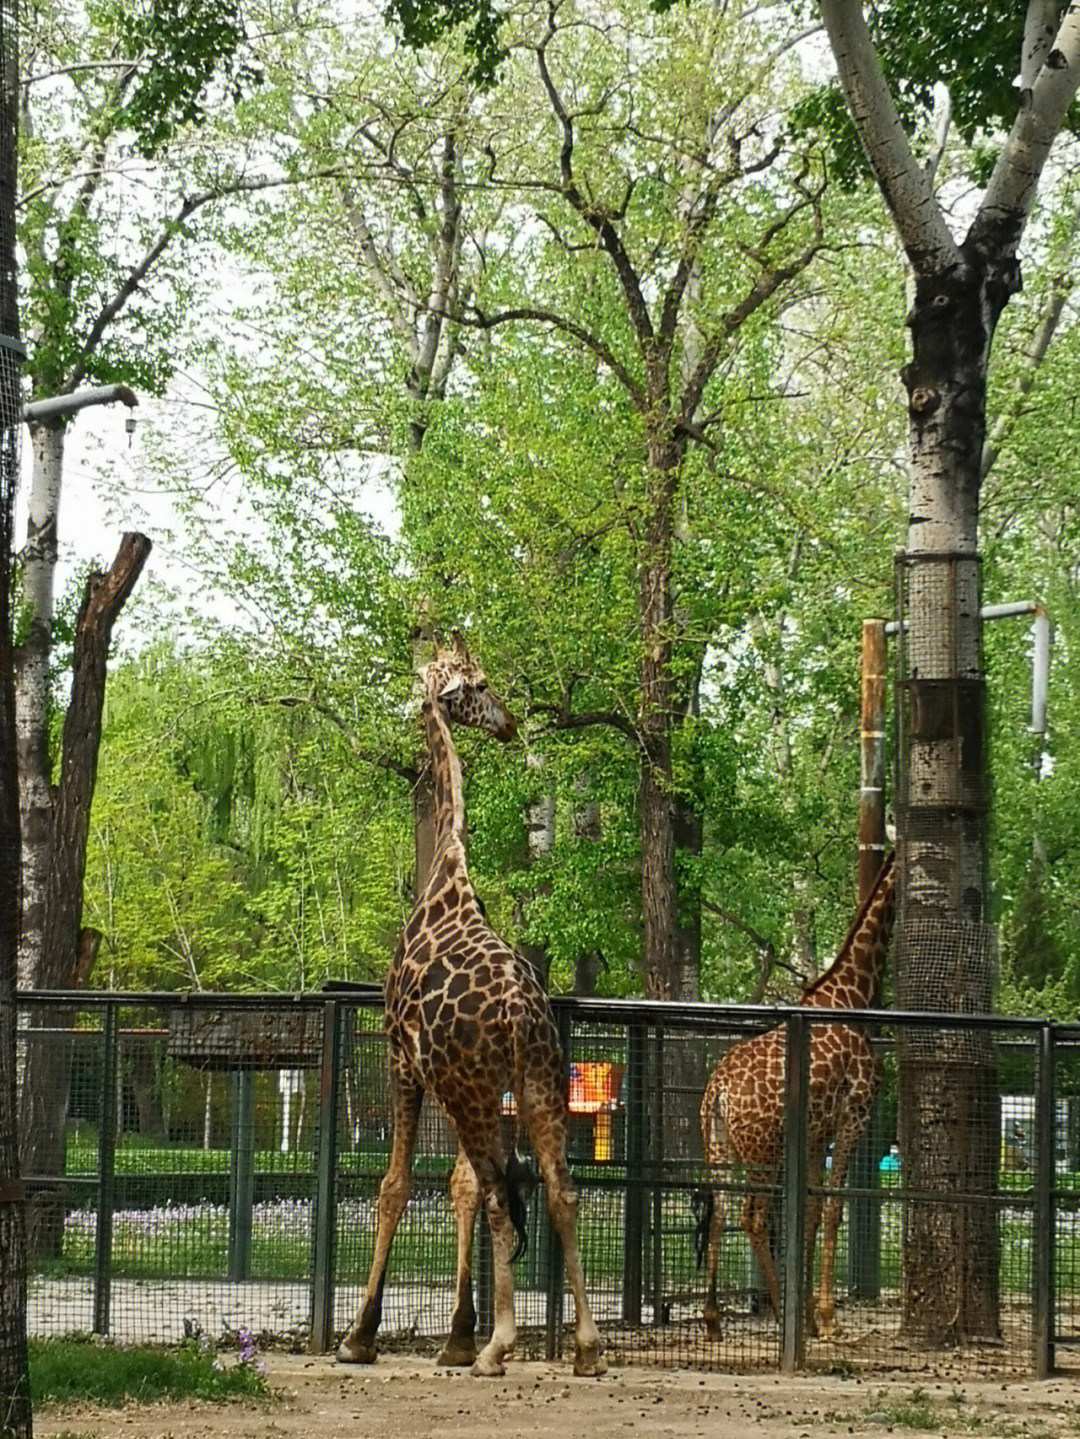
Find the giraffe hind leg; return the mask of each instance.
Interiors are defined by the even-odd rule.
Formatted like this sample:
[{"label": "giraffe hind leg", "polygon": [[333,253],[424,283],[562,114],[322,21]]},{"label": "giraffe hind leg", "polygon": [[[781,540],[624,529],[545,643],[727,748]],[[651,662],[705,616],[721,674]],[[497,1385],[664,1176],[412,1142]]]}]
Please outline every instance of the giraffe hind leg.
[{"label": "giraffe hind leg", "polygon": [[450,1189],[457,1223],[457,1260],[456,1301],[449,1335],[437,1362],[448,1367],[463,1367],[473,1365],[477,1356],[475,1333],[477,1318],[472,1289],[471,1252],[477,1215],[481,1204],[480,1182],[463,1148],[459,1152],[451,1180]]},{"label": "giraffe hind leg", "polygon": [[772,1180],[769,1174],[760,1171],[746,1176],[752,1191],[746,1201],[742,1218],[743,1227],[764,1274],[774,1315],[780,1321],[782,1310],[778,1277],[769,1241],[769,1214],[771,1203]]},{"label": "giraffe hind leg", "polygon": [[575,1301],[575,1350],[574,1371],[577,1376],[599,1376],[606,1372],[607,1366],[601,1352],[601,1341],[588,1301],[576,1235],[578,1196],[571,1179],[565,1156],[565,1120],[558,1106],[546,1103],[534,1093],[530,1095],[527,1089],[525,1114],[528,1133],[538,1160],[545,1185],[549,1213],[562,1245],[566,1277]]},{"label": "giraffe hind leg", "polygon": [[391,1070],[391,1098],[393,1118],[393,1139],[390,1161],[379,1190],[377,1209],[377,1229],[371,1268],[364,1296],[353,1324],[337,1350],[337,1360],[344,1363],[373,1363],[377,1356],[375,1338],[381,1320],[383,1288],[390,1248],[409,1196],[411,1164],[423,1098],[423,1088]]},{"label": "giraffe hind leg", "polygon": [[711,1186],[702,1191],[703,1211],[699,1222],[700,1236],[698,1242],[702,1246],[706,1272],[706,1296],[703,1311],[703,1319],[707,1333],[713,1340],[722,1338],[718,1298],[718,1281],[720,1250],[726,1217],[726,1194],[721,1188]]}]

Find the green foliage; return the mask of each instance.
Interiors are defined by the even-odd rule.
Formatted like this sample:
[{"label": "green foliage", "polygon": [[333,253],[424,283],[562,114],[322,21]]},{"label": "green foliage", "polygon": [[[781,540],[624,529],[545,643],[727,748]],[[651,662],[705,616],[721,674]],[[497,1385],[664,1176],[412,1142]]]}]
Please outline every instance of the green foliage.
[{"label": "green foliage", "polygon": [[500,41],[502,14],[487,0],[389,0],[386,9],[387,17],[399,24],[406,42],[416,48],[428,47],[449,31],[462,26],[464,33],[464,45],[473,62],[472,76],[481,86],[494,84],[499,65],[507,53]]},{"label": "green foliage", "polygon": [[[510,14],[506,34],[520,39],[484,94],[465,78],[461,43],[442,41],[421,57],[391,44],[371,17],[250,40],[265,82],[221,123],[225,142],[269,148],[289,175],[331,173],[236,205],[220,233],[232,266],[254,278],[199,355],[215,408],[215,430],[162,436],[151,460],[169,485],[187,484],[192,512],[230,482],[236,521],[214,518],[193,559],[242,619],[193,629],[188,647],[162,644],[114,673],[94,820],[86,917],[107,935],[98,980],[117,983],[291,988],[382,975],[409,900],[413,866],[411,794],[422,745],[413,717],[413,626],[461,627],[522,722],[525,750],[464,737],[473,877],[501,931],[546,953],[554,988],[571,988],[589,958],[606,994],[640,992],[640,584],[648,493],[645,419],[612,368],[555,325],[471,326],[478,316],[536,305],[579,321],[639,383],[644,364],[607,251],[566,203],[557,172],[562,137],[532,68],[535,16]],[[678,853],[681,914],[691,920],[702,902],[703,990],[710,999],[747,999],[775,954],[770,995],[787,995],[832,953],[853,912],[859,626],[866,615],[891,613],[892,556],[903,531],[903,290],[895,241],[866,194],[835,189],[823,199],[830,245],[800,288],[741,328],[702,398],[712,443],[689,448],[679,474],[672,576],[672,789],[702,824],[702,845]],[[1016,419],[986,491],[985,599],[1043,598],[1058,624],[1046,759],[1037,781],[1025,715],[1030,661],[1022,622],[989,629],[999,915],[1004,923],[1002,1007],[1075,1013],[1080,875],[1074,841],[1080,698],[1072,384],[1079,340],[1072,328]],[[687,5],[662,18],[632,4],[561,31],[549,59],[575,105],[575,161],[591,196],[611,214],[652,304],[683,255],[687,165],[703,122],[748,91],[743,143],[752,147],[809,89],[794,67],[760,75],[762,31]],[[706,239],[671,361],[673,387],[699,327],[728,312],[755,273],[754,238],[790,198],[795,158],[738,184]],[[1006,412],[1051,275],[1070,271],[1066,196],[1036,219],[1026,295],[1002,320],[991,407]],[[418,360],[448,212],[441,162],[450,136],[462,216],[459,318],[442,378]],[[70,232],[71,297],[43,283],[33,302],[57,320],[56,368],[75,355],[73,310],[106,282],[92,247],[108,227],[89,218]],[[904,3],[877,12],[898,39],[896,64],[951,23],[966,47],[985,41],[988,7],[923,18]],[[986,110],[956,108],[963,126],[1006,123],[1013,94],[988,47]],[[551,850],[529,856],[524,814],[542,798],[555,807]],[[914,67],[899,93],[913,125],[931,93]],[[36,232],[50,254],[53,220],[42,197]],[[1046,867],[1033,870],[1033,838],[1045,847]]]},{"label": "green foliage", "polygon": [[177,1350],[140,1348],[128,1349],[87,1340],[33,1340],[29,1347],[30,1386],[34,1404],[83,1402],[119,1407],[127,1403],[196,1398],[216,1402],[233,1399],[267,1399],[271,1395],[265,1379],[255,1363],[235,1361],[224,1365],[212,1347],[193,1339]]},{"label": "green foliage", "polygon": [[138,77],[130,96],[118,111],[117,122],[135,132],[138,151],[148,158],[155,157],[181,126],[200,123],[205,115],[204,93],[217,76],[231,81],[234,101],[240,99],[245,85],[258,81],[258,72],[250,65],[235,59],[245,37],[240,11],[234,0],[144,0],[132,9],[122,3],[117,10],[117,32],[122,55],[139,63]]}]

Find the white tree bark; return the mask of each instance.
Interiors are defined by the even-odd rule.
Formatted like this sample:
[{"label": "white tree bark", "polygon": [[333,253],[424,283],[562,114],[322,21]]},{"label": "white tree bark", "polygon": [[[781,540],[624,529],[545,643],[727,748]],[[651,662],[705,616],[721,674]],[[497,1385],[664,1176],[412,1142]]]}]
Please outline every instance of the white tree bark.
[{"label": "white tree bark", "polygon": [[35,987],[40,970],[45,887],[50,855],[53,804],[48,737],[48,686],[57,556],[57,530],[63,466],[65,431],[62,425],[38,425],[32,431],[33,460],[26,544],[22,552],[21,600],[25,610],[26,635],[17,658],[16,693],[16,726],[20,779],[20,813],[22,829],[22,915],[18,971],[20,986]]}]

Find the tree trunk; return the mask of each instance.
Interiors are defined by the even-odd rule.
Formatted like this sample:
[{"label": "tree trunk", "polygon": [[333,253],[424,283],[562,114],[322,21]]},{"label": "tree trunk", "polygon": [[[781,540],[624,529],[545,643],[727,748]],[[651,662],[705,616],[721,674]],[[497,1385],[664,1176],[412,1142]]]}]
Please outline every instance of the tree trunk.
[{"label": "tree trunk", "polygon": [[[142,535],[126,534],[110,571],[89,577],[76,625],[71,696],[63,730],[60,778],[50,828],[40,930],[41,944],[35,988],[68,989],[75,985],[86,946],[81,922],[87,839],[99,750],[109,647],[113,625],[137,581],[151,546]],[[23,1173],[52,1182],[64,1174],[64,1143],[71,1061],[71,1042],[51,1034],[35,1039],[34,1030],[46,1025],[63,1031],[72,1021],[68,1011],[33,1014],[26,1036],[26,1055],[21,1101],[23,1124],[20,1141]],[[30,1211],[30,1243],[34,1254],[58,1256],[63,1243],[64,1191],[49,1183]]]},{"label": "tree trunk", "polygon": [[674,943],[676,923],[671,741],[673,607],[671,585],[673,534],[672,508],[682,451],[665,433],[650,438],[646,493],[646,531],[640,583],[640,630],[642,646],[640,729],[642,748],[641,820],[643,961],[645,995],[654,999],[679,999],[681,977],[677,969]]},{"label": "tree trunk", "polygon": [[3,78],[0,112],[0,1403],[4,1432],[13,1439],[31,1439],[32,1423],[26,1344],[27,1295],[25,1202],[19,1166],[15,996],[19,956],[20,862],[20,816],[11,595],[14,540],[14,502],[18,479],[22,422],[21,357],[15,245],[17,116],[19,98],[18,11],[11,3],[0,14],[0,74]]},{"label": "tree trunk", "polygon": [[[1010,289],[1008,277],[995,277],[978,255],[965,254],[967,264],[957,270],[919,275],[911,316],[913,359],[903,376],[908,391],[912,469],[908,550],[902,561],[905,593],[901,675],[901,738],[898,821],[903,876],[896,942],[897,1005],[900,1009],[987,1013],[992,1009],[992,939],[985,917],[986,817],[984,682],[982,669],[977,544],[980,467],[985,425],[986,372],[993,329]],[[908,1186],[941,1199],[909,1206],[903,1277],[904,1328],[943,1344],[998,1335],[998,1239],[994,1206],[1000,1139],[995,1053],[990,1036],[944,1029],[902,1032],[898,1041],[900,1073],[900,1141]]]},{"label": "tree trunk", "polygon": [[54,798],[49,747],[48,693],[57,552],[57,528],[66,428],[61,424],[37,424],[31,428],[33,459],[26,541],[22,554],[22,600],[28,614],[27,629],[17,655],[16,684],[16,711],[22,843],[22,893],[19,980],[23,988],[34,988],[40,983],[46,886],[49,866]]},{"label": "tree trunk", "polygon": [[[600,974],[604,966],[602,954],[598,949],[580,950],[575,960],[574,970],[573,995],[581,997],[590,997],[595,995]],[[594,800],[589,800],[576,806],[573,821],[574,832],[578,841],[597,845],[601,837],[601,812],[599,803]],[[582,792],[587,789],[587,776],[579,775],[575,787]]]},{"label": "tree trunk", "polygon": [[[556,813],[555,796],[548,792],[540,795],[526,810],[527,849],[526,865],[531,870],[550,855],[554,846]],[[546,986],[550,964],[546,943],[537,944],[522,939],[517,946]],[[531,898],[542,895],[550,895],[551,884],[546,880],[538,884],[532,884],[528,893],[520,897],[515,905],[517,922],[521,927],[525,920],[525,910]],[[529,752],[526,763],[529,770],[540,770],[543,766],[542,756]]]},{"label": "tree trunk", "polygon": [[679,997],[686,1000],[700,999],[702,918],[700,886],[698,872],[703,849],[703,827],[701,817],[691,801],[682,795],[675,795],[673,805],[673,834],[675,849],[685,874],[678,886],[677,912],[673,943],[673,957]]}]

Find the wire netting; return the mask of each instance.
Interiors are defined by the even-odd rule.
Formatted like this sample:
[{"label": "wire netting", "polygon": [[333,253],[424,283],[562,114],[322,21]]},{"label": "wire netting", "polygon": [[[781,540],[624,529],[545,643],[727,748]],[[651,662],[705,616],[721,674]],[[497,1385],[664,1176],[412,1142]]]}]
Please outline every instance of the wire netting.
[{"label": "wire netting", "polygon": [[[803,1253],[797,1247],[809,1200],[827,1198],[836,1180],[828,1157],[819,1183],[799,1178],[797,1150],[786,1149],[762,1180],[737,1164],[710,1171],[704,1160],[698,1108],[720,1055],[779,1024],[799,1047],[792,1013],[806,1025],[807,1066],[838,1021],[820,1011],[769,1011],[559,999],[555,1005],[569,1062],[569,1159],[580,1196],[579,1241],[595,1315],[612,1362],[733,1370],[795,1365],[836,1370],[1028,1374],[1040,1368],[1040,1334],[1067,1364],[1080,1337],[1080,1034],[1032,1022],[876,1014],[847,1019],[877,1053],[883,1075],[874,1111],[842,1183],[846,1205],[837,1245],[838,1332],[818,1338],[778,1321],[741,1220],[747,1200],[769,1198],[769,1245],[781,1278],[781,1311],[803,1313]],[[60,1224],[35,1224],[30,1287],[31,1333],[98,1331],[128,1342],[177,1342],[193,1332],[219,1339],[247,1329],[268,1343],[328,1349],[352,1321],[362,1294],[375,1236],[376,1198],[391,1140],[381,1007],[371,999],[234,1000],[205,996],[183,1006],[165,996],[26,996],[20,1045],[47,1043],[69,1055],[63,1158],[55,1173],[26,1175],[32,1211],[60,1214]],[[426,1106],[416,1150],[411,1200],[395,1241],[385,1291],[380,1344],[435,1355],[449,1328],[457,1241],[447,1182],[457,1154],[453,1133],[437,1109]],[[903,1043],[930,1027],[951,1056],[990,1051],[995,1064],[974,1066],[962,1110],[942,1113],[942,1134],[973,1108],[993,1116],[997,1162],[992,1184],[972,1190],[962,1128],[948,1136],[953,1165],[933,1191],[913,1183],[905,1157],[899,1058]],[[912,1287],[939,1250],[974,1222],[994,1240],[987,1323],[962,1334],[935,1334],[911,1322]],[[529,1199],[530,1246],[515,1268],[520,1352],[536,1357],[570,1354],[572,1309],[540,1185]],[[699,1264],[702,1195],[718,1185],[729,1199],[718,1273],[719,1334],[704,1325],[705,1275]],[[483,1220],[477,1227],[474,1272],[481,1332],[490,1322],[492,1283],[489,1240]],[[790,1111],[781,1143],[801,1142]],[[818,1236],[811,1284],[820,1281],[822,1238]],[[504,1122],[513,1129],[512,1098],[506,1097]]]}]

